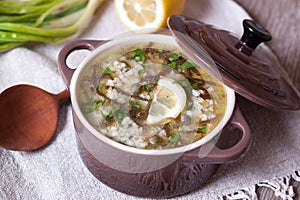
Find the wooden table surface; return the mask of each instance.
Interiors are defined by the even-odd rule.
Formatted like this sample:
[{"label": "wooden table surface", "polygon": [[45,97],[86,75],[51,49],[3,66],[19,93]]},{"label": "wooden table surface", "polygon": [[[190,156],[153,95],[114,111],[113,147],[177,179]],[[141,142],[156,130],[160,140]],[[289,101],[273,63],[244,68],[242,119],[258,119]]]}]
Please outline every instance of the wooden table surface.
[{"label": "wooden table surface", "polygon": [[[266,28],[272,34],[273,40],[267,43],[267,44],[272,50],[278,58],[283,67],[298,90],[300,90],[300,0],[254,0],[250,1],[240,0],[234,0],[239,4],[248,12],[251,17]],[[259,199],[266,200],[281,199],[280,197],[276,197],[273,190],[266,188],[256,186],[256,192]],[[300,182],[292,180],[290,184],[293,188],[296,195],[293,199],[300,200]]]}]

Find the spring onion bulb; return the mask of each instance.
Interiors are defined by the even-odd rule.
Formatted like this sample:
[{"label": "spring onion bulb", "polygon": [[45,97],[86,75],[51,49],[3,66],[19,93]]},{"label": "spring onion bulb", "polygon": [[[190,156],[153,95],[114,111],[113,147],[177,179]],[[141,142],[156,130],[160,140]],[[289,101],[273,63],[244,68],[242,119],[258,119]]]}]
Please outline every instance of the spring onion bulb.
[{"label": "spring onion bulb", "polygon": [[4,52],[30,41],[50,43],[59,43],[77,34],[85,28],[89,23],[95,11],[104,0],[31,0],[21,1],[16,0],[12,1],[0,1],[0,52]]}]

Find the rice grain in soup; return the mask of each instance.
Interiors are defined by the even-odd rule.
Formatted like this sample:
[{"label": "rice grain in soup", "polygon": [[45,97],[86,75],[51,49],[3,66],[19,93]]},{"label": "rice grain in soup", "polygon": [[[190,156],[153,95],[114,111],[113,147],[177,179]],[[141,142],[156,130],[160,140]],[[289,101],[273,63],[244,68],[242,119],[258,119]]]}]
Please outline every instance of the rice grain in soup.
[{"label": "rice grain in soup", "polygon": [[183,146],[194,142],[204,137],[211,132],[221,120],[226,109],[226,93],[224,85],[209,75],[192,61],[188,59],[178,47],[170,45],[148,42],[131,45],[125,45],[107,50],[96,57],[84,71],[79,78],[78,97],[82,112],[91,125],[98,130],[99,134],[103,134],[111,139],[129,146],[144,149],[163,149]]}]

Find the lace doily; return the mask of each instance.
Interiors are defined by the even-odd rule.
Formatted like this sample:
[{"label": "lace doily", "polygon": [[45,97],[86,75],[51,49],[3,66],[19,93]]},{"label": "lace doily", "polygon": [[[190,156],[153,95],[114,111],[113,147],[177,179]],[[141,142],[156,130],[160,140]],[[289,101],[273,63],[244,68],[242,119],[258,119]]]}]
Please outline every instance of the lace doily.
[{"label": "lace doily", "polygon": [[228,194],[222,197],[219,197],[219,200],[258,200],[257,192],[257,188],[260,187],[265,187],[274,191],[274,195],[283,199],[284,200],[293,200],[295,196],[295,192],[293,187],[291,184],[295,181],[300,182],[300,170],[296,171],[295,170],[292,174],[277,178],[274,178],[270,180],[260,182],[255,185],[242,189],[232,194]]}]

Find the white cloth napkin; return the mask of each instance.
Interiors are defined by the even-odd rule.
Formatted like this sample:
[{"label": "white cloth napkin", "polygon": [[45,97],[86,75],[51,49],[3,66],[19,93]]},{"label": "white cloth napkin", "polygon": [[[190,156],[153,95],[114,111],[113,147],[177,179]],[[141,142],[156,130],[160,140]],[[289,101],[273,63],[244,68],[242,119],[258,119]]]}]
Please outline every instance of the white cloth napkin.
[{"label": "white cloth napkin", "polygon": [[[9,200],[32,200],[95,199],[136,199],[136,197],[129,196],[110,189],[92,176],[81,161],[76,145],[74,128],[70,105],[63,105],[60,111],[59,123],[54,137],[46,147],[34,152],[17,152],[0,149],[0,199]],[[300,112],[276,112],[261,107],[240,97],[238,101],[253,133],[253,144],[248,153],[240,160],[222,165],[220,169],[207,185],[192,193],[178,198],[179,199],[216,199],[221,196],[255,184],[259,181],[267,180],[277,176],[288,174],[300,167],[300,139],[299,135],[300,125]],[[14,84],[25,83],[35,85],[53,93],[58,93],[66,87],[58,71],[56,61],[58,53],[64,44],[56,45],[31,43],[5,53],[0,54],[0,92]],[[205,22],[241,35],[242,31],[242,19],[249,18],[246,12],[231,0],[188,0],[185,14]],[[119,21],[113,5],[113,1],[106,1],[99,9],[90,25],[80,37],[92,39],[105,39],[127,30]]]}]

